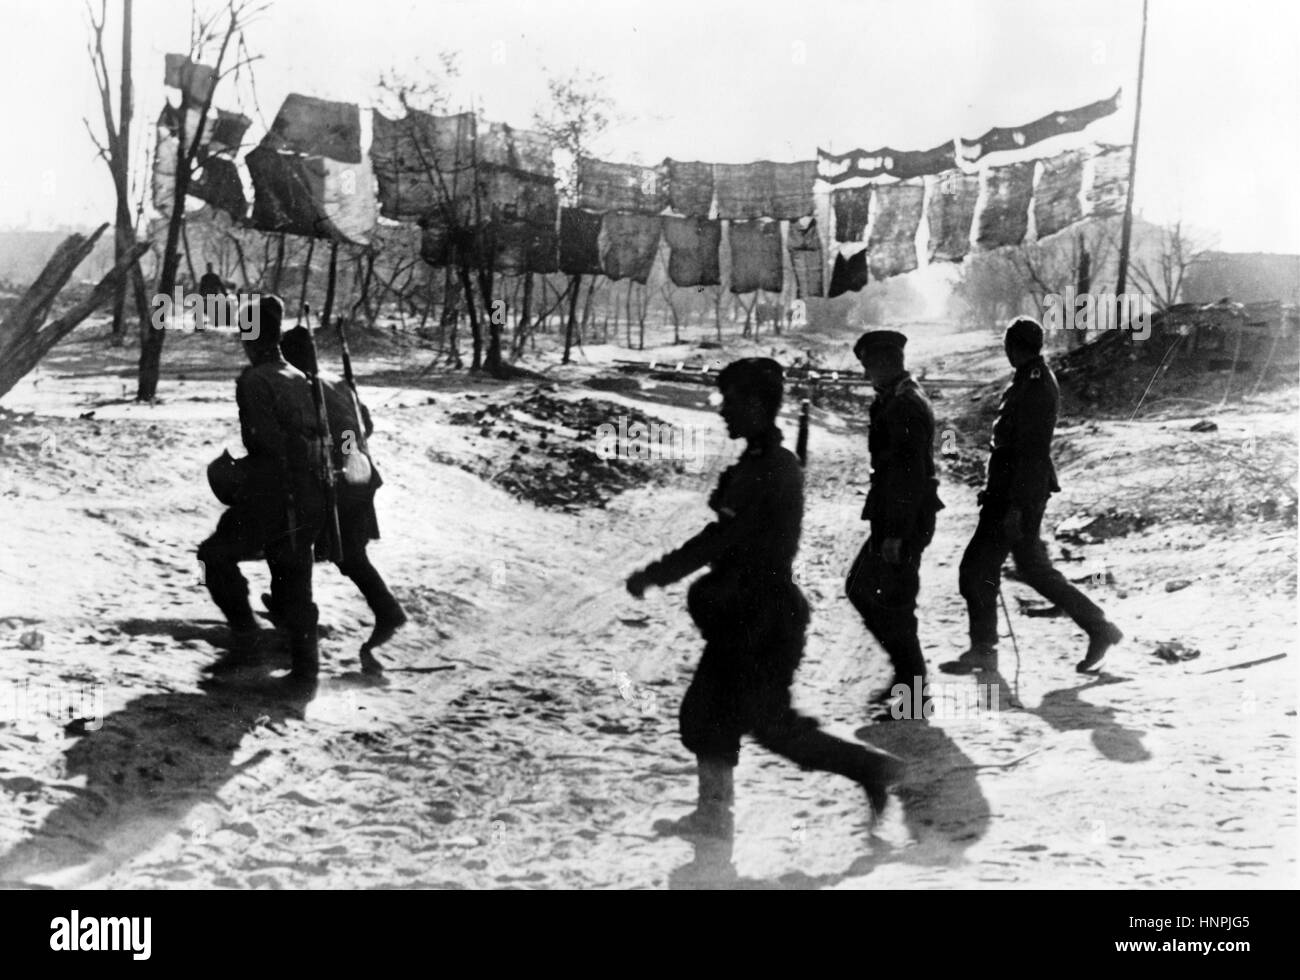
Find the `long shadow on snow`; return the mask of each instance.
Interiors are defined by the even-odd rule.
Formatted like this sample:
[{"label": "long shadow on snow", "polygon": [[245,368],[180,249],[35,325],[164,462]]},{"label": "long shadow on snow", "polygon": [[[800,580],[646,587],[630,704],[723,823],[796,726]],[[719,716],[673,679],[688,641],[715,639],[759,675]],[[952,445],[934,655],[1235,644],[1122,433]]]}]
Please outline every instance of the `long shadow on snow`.
[{"label": "long shadow on snow", "polygon": [[[127,860],[157,844],[161,837],[179,827],[193,806],[212,799],[233,776],[263,760],[265,751],[236,766],[232,761],[245,735],[258,726],[274,728],[290,718],[301,719],[315,688],[290,686],[269,677],[265,669],[249,668],[237,675],[200,681],[201,693],[148,693],[103,718],[102,727],[79,738],[66,752],[66,779],[85,776],[86,786],[52,810],[39,828],[0,857],[0,881],[9,887],[42,886],[31,879],[46,876],[55,887],[73,887],[97,880]],[[211,638],[215,632],[178,620],[157,622],[155,631],[166,632],[169,623],[177,636]],[[145,621],[130,621],[129,625],[144,630]]]}]

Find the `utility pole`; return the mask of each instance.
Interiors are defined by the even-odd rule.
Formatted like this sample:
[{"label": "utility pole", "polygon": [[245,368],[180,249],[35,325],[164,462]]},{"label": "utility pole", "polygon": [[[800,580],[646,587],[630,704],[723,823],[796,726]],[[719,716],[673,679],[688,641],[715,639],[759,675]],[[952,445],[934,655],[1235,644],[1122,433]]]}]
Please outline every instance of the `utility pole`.
[{"label": "utility pole", "polygon": [[1135,177],[1138,148],[1143,85],[1147,26],[1148,0],[1143,0],[1142,15],[1142,28],[1140,46],[1133,132],[1130,153],[1130,162],[1126,202],[1122,225],[1116,293],[1117,299],[1125,293],[1127,282],[1127,269],[1130,250]]}]

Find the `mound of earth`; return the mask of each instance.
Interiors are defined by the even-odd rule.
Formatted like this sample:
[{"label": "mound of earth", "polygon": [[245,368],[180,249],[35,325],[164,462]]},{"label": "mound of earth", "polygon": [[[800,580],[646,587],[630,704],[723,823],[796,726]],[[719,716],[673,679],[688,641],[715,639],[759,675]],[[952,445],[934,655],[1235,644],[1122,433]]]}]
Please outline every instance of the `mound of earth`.
[{"label": "mound of earth", "polygon": [[[610,499],[628,489],[661,481],[669,473],[685,469],[681,461],[665,468],[660,460],[637,454],[638,422],[646,433],[672,431],[668,422],[609,401],[587,398],[572,400],[552,396],[550,387],[538,387],[520,401],[489,401],[476,410],[452,412],[447,419],[453,424],[476,428],[478,436],[516,444],[503,466],[499,456],[456,462],[463,468],[538,506],[571,512],[588,507],[604,507]],[[597,440],[601,426],[608,426],[613,438]]]}]

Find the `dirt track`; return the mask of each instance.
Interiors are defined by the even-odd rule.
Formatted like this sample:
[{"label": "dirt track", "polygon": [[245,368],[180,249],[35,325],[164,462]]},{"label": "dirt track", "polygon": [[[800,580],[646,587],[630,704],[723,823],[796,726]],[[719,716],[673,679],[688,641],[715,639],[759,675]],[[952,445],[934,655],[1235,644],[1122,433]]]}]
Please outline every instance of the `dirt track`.
[{"label": "dirt track", "polygon": [[[1129,635],[1099,679],[1074,673],[1083,638],[1065,619],[1021,616],[1022,585],[1005,586],[1021,654],[1018,675],[1007,640],[996,714],[863,727],[865,694],[887,678],[886,663],[841,595],[842,576],[865,532],[857,517],[866,478],[865,437],[838,416],[822,415],[814,429],[800,574],[815,614],[795,700],[840,733],[862,735],[910,759],[913,767],[872,838],[859,791],[833,777],[809,774],[747,745],[739,772],[735,853],[695,855],[686,843],[654,837],[650,824],[693,803],[693,761],[677,743],[675,713],[699,649],[680,585],[637,604],[620,587],[625,574],[704,523],[706,490],[735,453],[700,391],[655,389],[635,398],[560,384],[557,398],[601,398],[704,431],[696,464],[575,514],[536,507],[470,473],[484,441],[451,415],[534,390],[478,385],[468,401],[459,378],[418,389],[364,388],[379,426],[373,444],[386,484],[377,501],[383,537],[372,552],[414,621],[384,652],[388,683],[373,687],[351,672],[370,619],[358,594],[333,569],[317,566],[326,682],[311,703],[285,703],[249,676],[216,686],[203,673],[226,640],[200,582],[193,550],[220,513],[200,477],[205,461],[236,441],[231,359],[223,369],[164,387],[164,405],[98,404],[119,397],[117,378],[58,379],[58,366],[5,402],[43,414],[4,420],[6,534],[0,548],[0,697],[0,880],[10,883],[136,887],[657,887],[706,883],[748,887],[1284,887],[1296,884],[1296,529],[1277,522],[1160,523],[1101,545],[1068,546],[1080,561],[1065,563]],[[1191,418],[1066,426],[1069,449],[1047,523],[1112,500],[1153,502]],[[965,614],[956,593],[956,563],[974,523],[974,490],[946,479],[938,532],[922,570],[922,640],[931,666],[962,648]],[[1238,420],[1295,462],[1294,392],[1230,416],[1211,439],[1230,447]],[[103,729],[64,725],[84,712],[78,691],[103,691]],[[1200,654],[1171,664],[1152,653],[1172,640]],[[254,597],[264,589],[265,570],[250,569]]]}]

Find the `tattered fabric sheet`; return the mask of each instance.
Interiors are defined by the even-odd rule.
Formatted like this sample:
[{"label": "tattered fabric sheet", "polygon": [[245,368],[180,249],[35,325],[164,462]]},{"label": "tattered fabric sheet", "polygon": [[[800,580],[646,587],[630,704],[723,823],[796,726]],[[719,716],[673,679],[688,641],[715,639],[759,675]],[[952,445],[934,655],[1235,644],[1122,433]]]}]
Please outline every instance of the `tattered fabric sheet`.
[{"label": "tattered fabric sheet", "polygon": [[357,164],[361,162],[360,139],[360,113],[357,104],[329,101],[291,92],[286,98],[263,142],[272,148],[325,157],[344,163]]},{"label": "tattered fabric sheet", "polygon": [[207,158],[199,171],[192,179],[189,190],[190,195],[205,201],[220,210],[224,211],[237,221],[241,221],[246,215],[248,206],[240,176],[234,160],[214,155]]},{"label": "tattered fabric sheet", "polygon": [[592,159],[582,159],[578,166],[579,205],[590,210],[635,212],[658,215],[666,205],[661,176],[655,168],[632,164],[611,163]]},{"label": "tattered fabric sheet", "polygon": [[1113,96],[1075,109],[1055,111],[1021,127],[994,127],[976,139],[959,139],[959,151],[963,160],[972,163],[990,153],[1024,148],[1054,136],[1080,131],[1091,123],[1117,111],[1122,90],[1117,90]]},{"label": "tattered fabric sheet", "polygon": [[659,245],[661,219],[657,216],[634,213],[612,212],[605,215],[601,228],[602,248],[601,256],[604,273],[611,280],[630,278],[645,285],[652,269]]},{"label": "tattered fabric sheet", "polygon": [[864,248],[847,258],[842,254],[837,254],[833,267],[828,297],[832,298],[846,293],[859,291],[868,284],[868,273],[867,250]]},{"label": "tattered fabric sheet", "polygon": [[442,116],[412,110],[402,118],[391,120],[378,111],[373,112],[373,134],[370,156],[378,182],[381,215],[394,220],[416,220],[448,207],[452,199],[471,197],[473,188],[473,139],[475,120],[472,113]]},{"label": "tattered fabric sheet", "polygon": [[1087,208],[1086,217],[1112,217],[1123,213],[1127,197],[1131,157],[1131,145],[1105,145],[1092,161],[1093,175],[1087,194]]},{"label": "tattered fabric sheet", "polygon": [[710,214],[714,191],[714,169],[711,163],[694,161],[690,162],[677,161],[670,158],[665,160],[663,165],[665,177],[667,201],[671,209],[689,218],[707,218]]},{"label": "tattered fabric sheet", "polygon": [[771,208],[767,215],[777,221],[798,219],[811,215],[814,209],[813,192],[817,165],[815,160],[773,164],[772,176],[773,184]]},{"label": "tattered fabric sheet", "polygon": [[731,220],[756,219],[769,214],[772,209],[773,166],[771,162],[765,161],[747,164],[716,164],[714,169],[715,191],[717,197],[719,218]]},{"label": "tattered fabric sheet", "polygon": [[[200,134],[199,121],[202,114],[201,109],[192,107],[187,111],[185,132],[187,145],[192,145],[197,133],[200,146],[198,160],[210,154],[233,153],[240,147],[244,135],[252,121],[242,114],[210,107],[207,119]],[[178,137],[181,118],[180,108],[165,102],[157,124],[159,129]]]},{"label": "tattered fabric sheet", "polygon": [[667,216],[662,219],[664,238],[669,247],[668,275],[675,286],[684,287],[716,285],[720,283],[719,251],[721,242],[721,222],[701,218],[683,218]]},{"label": "tattered fabric sheet", "polygon": [[171,215],[175,193],[175,181],[178,140],[167,128],[160,124],[157,129],[151,179],[151,190],[154,209],[165,215]]},{"label": "tattered fabric sheet", "polygon": [[780,222],[767,220],[730,222],[728,229],[728,240],[731,256],[730,292],[743,294],[759,290],[780,293],[783,283]]},{"label": "tattered fabric sheet", "polygon": [[602,223],[604,215],[573,208],[561,208],[560,215],[559,267],[561,272],[572,275],[590,274],[595,275],[603,274],[599,242]]},{"label": "tattered fabric sheet", "polygon": [[540,225],[520,220],[493,222],[485,232],[493,250],[493,266],[496,271],[509,274],[538,273],[550,273],[558,270],[557,247],[557,235],[553,226]]},{"label": "tattered fabric sheet", "polygon": [[558,196],[551,178],[534,176],[517,169],[485,168],[480,181],[486,207],[485,217],[490,216],[488,233],[494,252],[493,261],[496,270],[508,273],[553,272],[558,268],[556,220]]},{"label": "tattered fabric sheet", "polygon": [[791,220],[810,215],[813,210],[812,188],[816,175],[816,160],[784,164],[767,161],[746,164],[716,164],[714,168],[714,183],[718,204],[718,218],[733,220],[749,220],[766,217],[778,220]]},{"label": "tattered fabric sheet", "polygon": [[241,147],[243,138],[252,122],[250,118],[240,113],[217,109],[215,122],[212,126],[208,147],[209,153],[234,153]]},{"label": "tattered fabric sheet", "polygon": [[481,163],[508,168],[530,174],[547,177],[554,176],[553,144],[546,136],[538,132],[513,128],[509,124],[492,122],[485,133],[479,136],[477,142],[477,160]]},{"label": "tattered fabric sheet", "polygon": [[165,59],[164,84],[171,87],[188,90],[190,104],[201,107],[202,103],[209,98],[215,85],[216,73],[213,67],[193,62],[188,55],[183,54],[167,53]]},{"label": "tattered fabric sheet", "polygon": [[1032,193],[1034,161],[1026,161],[985,170],[985,196],[983,208],[976,216],[976,242],[980,248],[987,249],[1020,244],[1024,239],[1027,230],[1029,205]]},{"label": "tattered fabric sheet", "polygon": [[1036,233],[1039,240],[1057,233],[1082,219],[1081,197],[1085,151],[1071,150],[1040,161],[1040,172],[1033,199]]},{"label": "tattered fabric sheet", "polygon": [[886,175],[904,179],[936,174],[955,167],[954,143],[950,140],[929,150],[921,151],[898,151],[888,147],[871,150],[856,149],[835,155],[819,148],[816,164],[816,176],[827,183],[836,184],[858,178],[868,178]]},{"label": "tattered fabric sheet", "polygon": [[820,236],[815,218],[805,218],[788,224],[787,245],[796,285],[797,298],[820,297],[824,294],[824,266]]},{"label": "tattered fabric sheet", "polygon": [[[437,215],[430,215],[420,220],[420,258],[431,266],[442,268],[453,265],[455,261],[451,231],[445,220]],[[461,241],[462,247],[472,248],[479,243],[475,240]]]},{"label": "tattered fabric sheet", "polygon": [[927,249],[930,262],[939,261],[960,262],[969,251],[971,230],[979,194],[979,175],[967,175],[955,169],[937,176],[934,180],[927,211],[929,238]]},{"label": "tattered fabric sheet", "polygon": [[265,144],[248,153],[246,161],[255,189],[252,223],[259,230],[325,238],[364,245],[375,222],[375,207],[370,185],[371,176],[368,164],[348,164],[331,159],[280,152]]},{"label": "tattered fabric sheet", "polygon": [[837,188],[831,192],[830,198],[835,218],[835,241],[843,243],[861,241],[870,215],[871,185],[851,189]]},{"label": "tattered fabric sheet", "polygon": [[878,280],[912,271],[918,267],[915,239],[922,215],[924,188],[920,183],[897,183],[876,186],[875,215],[868,244],[868,260],[872,276]]},{"label": "tattered fabric sheet", "polygon": [[[247,214],[248,204],[238,170],[233,159],[217,155],[218,144],[208,138],[214,131],[214,124],[219,118],[213,115],[200,137],[201,145],[196,159],[201,162],[190,182],[188,196],[203,200],[240,220]],[[153,207],[161,214],[168,215],[172,212],[179,145],[180,110],[165,104],[158,121],[151,180]],[[187,140],[198,130],[199,110],[190,110],[187,116]]]}]

